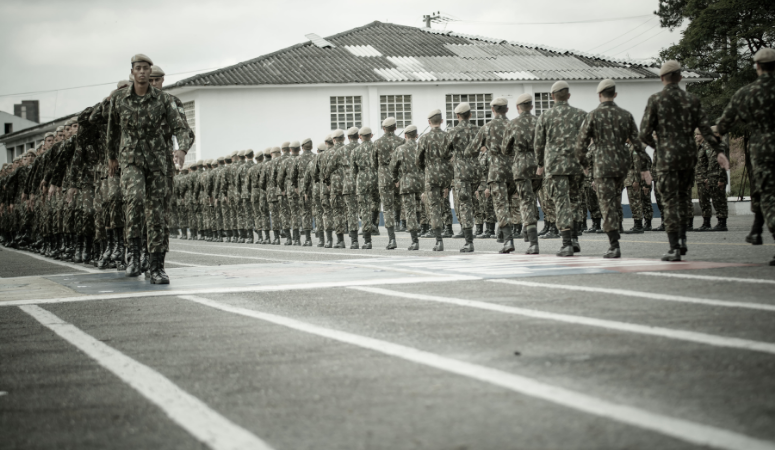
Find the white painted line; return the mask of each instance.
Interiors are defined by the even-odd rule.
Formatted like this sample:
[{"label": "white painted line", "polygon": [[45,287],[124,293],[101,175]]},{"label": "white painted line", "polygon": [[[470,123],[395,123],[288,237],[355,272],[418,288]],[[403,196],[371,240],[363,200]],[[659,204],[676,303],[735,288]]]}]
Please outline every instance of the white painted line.
[{"label": "white painted line", "polygon": [[677,278],[702,280],[720,282],[733,282],[748,283],[771,284],[775,284],[775,280],[769,279],[741,278],[723,277],[677,273],[651,272],[639,272],[638,275],[656,276]]},{"label": "white painted line", "polygon": [[438,282],[450,282],[469,279],[467,277],[445,276],[435,276],[431,277],[410,277],[354,280],[335,282],[324,282],[299,284],[248,286],[241,286],[226,288],[187,289],[171,290],[164,290],[140,292],[132,292],[113,294],[91,295],[72,297],[29,299],[0,302],[0,307],[42,304],[63,303],[102,300],[110,300],[134,298],[144,298],[185,295],[204,294],[226,294],[250,292],[270,292],[333,288],[355,286],[406,284]]},{"label": "white painted line", "polygon": [[165,263],[173,264],[178,265],[189,267],[206,267],[208,266],[194,264],[179,262],[180,261],[175,261],[169,260],[165,258]]},{"label": "white painted line", "polygon": [[613,295],[644,298],[654,300],[688,303],[722,307],[739,308],[775,312],[775,305],[745,302],[737,302],[670,295],[627,290],[571,285],[567,285],[540,283],[502,279],[491,279],[486,281],[492,282],[545,289],[555,289],[562,290],[588,292]]},{"label": "white painted line", "polygon": [[63,277],[71,276],[72,277],[86,274],[82,273],[68,273],[66,274],[60,274],[38,275],[25,276],[15,277],[8,277],[6,278],[0,277],[0,279],[7,280],[19,280],[33,278],[40,278]]},{"label": "white painted line", "polygon": [[210,448],[217,450],[260,449],[272,449],[266,443],[248,431],[233,423],[209,407],[205,403],[181,389],[171,381],[159,373],[85,333],[70,323],[65,322],[55,315],[37,306],[22,306],[20,308],[65,340],[86,354],[133,388],[167,414],[169,418]]},{"label": "white painted line", "polygon": [[352,289],[389,296],[442,303],[522,316],[588,326],[632,333],[648,335],[714,346],[747,350],[775,354],[775,344],[771,343],[719,336],[696,332],[649,326],[628,323],[587,317],[554,313],[472,300],[416,294],[371,287],[349,287]]},{"label": "white painted line", "polygon": [[295,260],[280,259],[270,258],[265,258],[246,256],[241,256],[220,254],[197,252],[190,251],[176,250],[170,249],[170,253],[181,253],[199,255],[208,256],[212,256],[226,258],[240,259],[255,260],[270,261],[291,262],[299,262],[301,261]]},{"label": "white painted line", "polygon": [[82,271],[92,273],[103,273],[105,272],[85,265],[70,263],[62,261],[52,259],[44,257],[32,252],[21,251],[9,248],[4,248],[4,250],[13,252],[17,253],[36,259],[50,263],[59,265]]},{"label": "white painted line", "polygon": [[514,392],[629,425],[663,434],[693,444],[731,450],[775,450],[775,444],[723,429],[615,403],[511,373],[446,357],[414,348],[385,341],[310,324],[290,318],[229,305],[198,296],[182,296],[184,299],[227,312],[253,318],[366,349],[504,388]]},{"label": "white painted line", "polygon": [[[369,257],[383,257],[381,258],[391,257],[388,255],[376,255],[365,253],[369,250],[354,250],[347,252],[342,252],[337,249],[323,249],[324,251],[285,250],[271,245],[265,246],[261,245],[257,246],[254,244],[239,244],[230,246],[222,245],[207,245],[207,248],[219,248],[240,249],[244,249],[258,251],[305,254],[322,255],[358,256]],[[189,243],[179,242],[176,244],[189,245],[197,245]],[[172,247],[169,251],[173,251]],[[285,247],[282,245],[278,247]]]}]

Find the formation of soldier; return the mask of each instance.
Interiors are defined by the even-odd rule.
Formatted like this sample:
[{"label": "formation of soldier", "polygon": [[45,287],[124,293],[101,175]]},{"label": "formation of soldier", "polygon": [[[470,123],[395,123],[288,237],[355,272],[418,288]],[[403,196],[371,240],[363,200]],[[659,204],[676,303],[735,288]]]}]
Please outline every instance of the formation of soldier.
[{"label": "formation of soldier", "polygon": [[[586,229],[588,210],[593,222],[587,232],[606,233],[610,244],[604,258],[621,258],[620,233],[641,233],[645,230],[666,231],[670,245],[664,261],[678,261],[688,252],[686,232],[693,229],[692,188],[697,181],[704,223],[698,230],[726,231],[726,148],[720,138],[737,122],[751,129],[754,227],[746,241],[760,246],[764,223],[775,234],[775,129],[775,51],[764,48],[754,56],[760,78],[736,93],[715,127],[711,128],[698,99],[680,88],[681,65],[668,60],[659,70],[664,89],[649,98],[639,130],[631,114],[614,103],[617,94],[614,80],[602,80],[598,86],[599,107],[588,113],[570,105],[570,84],[560,80],[550,88],[554,106],[538,117],[532,114],[532,95],[523,94],[516,99],[517,118],[509,120],[507,99],[497,97],[490,104],[494,118],[481,128],[472,123],[469,103],[455,105],[456,127],[442,131],[443,116],[439,109],[428,113],[428,132],[420,136],[416,125],[407,126],[398,137],[393,116],[382,121],[382,136],[376,140],[370,126],[333,131],[314,151],[312,139],[289,142],[256,153],[251,149],[175,167],[183,159],[194,138],[179,99],[160,90],[164,73],[141,54],[132,59],[134,82],[123,82],[110,96],[48,136],[39,150],[28,153],[0,174],[3,239],[13,245],[21,243],[48,256],[126,270],[132,277],[149,268],[151,281],[169,282],[162,269],[169,238],[281,245],[313,246],[312,232],[323,248],[347,248],[344,235],[350,235],[350,249],[372,249],[372,236],[379,234],[381,204],[389,250],[397,248],[395,231],[408,231],[411,237],[410,251],[419,249],[419,237],[435,238],[434,251],[444,251],[444,238],[463,237],[462,253],[474,252],[474,238],[497,237],[503,254],[515,251],[514,238],[524,238],[527,254],[539,254],[539,239],[562,239],[557,256],[570,257],[582,250],[578,238]],[[635,223],[631,230],[623,231],[621,195],[626,189]],[[154,83],[143,96],[135,91],[144,74],[137,67],[148,70]],[[652,185],[664,223],[652,229]],[[450,192],[462,231],[453,237]],[[718,222],[714,229],[710,223],[711,203],[717,212]],[[539,203],[544,213],[544,230],[538,231]],[[138,120],[137,110],[144,108],[154,112]],[[655,149],[653,162],[645,150],[647,145]]]}]

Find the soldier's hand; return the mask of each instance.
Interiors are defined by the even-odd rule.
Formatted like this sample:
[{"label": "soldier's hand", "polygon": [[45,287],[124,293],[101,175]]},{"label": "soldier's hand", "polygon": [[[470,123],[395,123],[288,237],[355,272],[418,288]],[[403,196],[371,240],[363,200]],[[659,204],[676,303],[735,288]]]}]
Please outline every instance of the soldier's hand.
[{"label": "soldier's hand", "polygon": [[448,198],[449,194],[449,188],[445,188],[443,192],[443,196],[444,198]]},{"label": "soldier's hand", "polygon": [[719,153],[717,157],[717,160],[721,168],[728,171],[730,166],[729,161],[724,153]]},{"label": "soldier's hand", "polygon": [[479,191],[475,191],[476,198],[479,199]]},{"label": "soldier's hand", "polygon": [[585,176],[588,176],[589,174],[589,170],[585,168],[583,170]]},{"label": "soldier's hand", "polygon": [[78,190],[75,188],[70,188],[67,193],[67,201],[68,203],[72,203],[74,197],[77,193]]},{"label": "soldier's hand", "polygon": [[486,198],[489,198],[491,194],[489,187],[488,189],[485,189],[484,194]]},{"label": "soldier's hand", "polygon": [[649,193],[649,188],[645,186],[643,186],[642,190],[644,194],[648,195]]},{"label": "soldier's hand", "polygon": [[395,183],[395,187],[398,188],[400,183],[396,182],[398,183]]},{"label": "soldier's hand", "polygon": [[645,184],[649,186],[651,186],[653,179],[650,171],[642,171],[641,173],[641,177]]},{"label": "soldier's hand", "polygon": [[543,176],[544,172],[544,167],[538,167],[536,173],[539,176]]},{"label": "soldier's hand", "polygon": [[633,182],[632,186],[634,189],[638,189],[640,187],[638,182],[636,181],[634,182]]},{"label": "soldier's hand", "polygon": [[109,175],[110,177],[114,177],[118,171],[119,167],[118,161],[114,159],[110,159],[109,162]]},{"label": "soldier's hand", "polygon": [[486,146],[482,146],[480,149],[480,152],[484,153],[484,152],[488,151],[487,150]]},{"label": "soldier's hand", "polygon": [[181,167],[184,165],[186,156],[186,152],[185,152],[181,150],[178,150],[174,152],[174,158],[175,164],[176,164]]}]

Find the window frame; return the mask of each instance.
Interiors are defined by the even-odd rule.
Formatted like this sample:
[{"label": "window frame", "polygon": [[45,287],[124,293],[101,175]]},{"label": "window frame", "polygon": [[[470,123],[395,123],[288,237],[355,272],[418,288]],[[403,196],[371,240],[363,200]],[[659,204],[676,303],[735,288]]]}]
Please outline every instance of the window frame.
[{"label": "window frame", "polygon": [[[533,97],[533,103],[534,107],[533,111],[536,117],[540,117],[543,112],[547,111],[553,107],[555,103],[550,92],[534,92]],[[546,105],[549,107],[544,107]]]},{"label": "window frame", "polygon": [[354,126],[358,128],[362,128],[363,118],[363,100],[361,95],[339,95],[339,96],[329,96],[329,115],[331,131],[338,129],[346,130]]},{"label": "window frame", "polygon": [[396,129],[401,130],[412,124],[412,94],[381,94],[380,97],[380,124],[388,117],[394,117],[396,120]]},{"label": "window frame", "polygon": [[471,107],[471,114],[470,123],[480,127],[490,122],[493,117],[490,104],[494,97],[493,93],[479,93],[475,94],[445,94],[446,126],[449,129],[453,128],[459,124],[456,116],[454,110],[457,105],[464,102],[468,102]]}]

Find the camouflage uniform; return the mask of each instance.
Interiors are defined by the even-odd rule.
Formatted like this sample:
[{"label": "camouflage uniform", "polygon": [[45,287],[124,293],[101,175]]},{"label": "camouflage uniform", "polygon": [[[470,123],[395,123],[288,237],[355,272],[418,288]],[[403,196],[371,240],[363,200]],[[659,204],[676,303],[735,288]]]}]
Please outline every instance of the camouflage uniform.
[{"label": "camouflage uniform", "polygon": [[479,154],[478,158],[479,170],[479,185],[477,189],[479,209],[479,215],[480,219],[477,219],[477,223],[493,224],[497,221],[494,208],[492,195],[488,196],[485,195],[485,190],[488,189],[489,161],[489,152],[484,152]]},{"label": "camouflage uniform", "polygon": [[[305,183],[305,177],[314,159],[314,154],[309,150],[303,150],[301,154],[295,159],[291,174],[292,187],[294,191],[298,190],[297,196],[298,200],[299,218],[300,222],[299,226],[305,233],[311,231],[313,221],[311,187]],[[357,230],[358,225],[356,215],[356,221],[352,229]]]},{"label": "camouflage uniform", "polygon": [[538,119],[528,111],[520,113],[518,117],[511,121],[507,127],[502,146],[507,149],[507,153],[514,153],[512,172],[519,201],[519,210],[522,222],[526,227],[535,226],[538,219],[536,192],[542,187],[542,178],[536,172],[538,167],[533,146],[535,131]]},{"label": "camouflage uniform", "polygon": [[[726,187],[727,177],[726,170],[721,168],[711,146],[704,142],[699,146],[698,153],[698,162],[696,168],[695,178],[697,185],[700,206],[703,219],[709,219],[712,215],[711,205],[716,210],[717,218],[725,220],[728,216],[728,210],[725,186]],[[718,144],[724,149],[725,154],[728,153],[726,145],[722,142]],[[724,186],[719,186],[718,182],[723,182]]]},{"label": "camouflage uniform", "polygon": [[373,165],[377,170],[379,192],[382,202],[384,219],[386,228],[391,229],[395,227],[395,213],[396,209],[395,187],[390,170],[391,157],[396,148],[404,143],[404,140],[397,136],[395,136],[393,131],[386,131],[385,134],[374,142],[374,150],[372,153]]},{"label": "camouflage uniform", "polygon": [[252,206],[252,226],[259,234],[259,240],[264,239],[260,231],[268,230],[270,226],[264,224],[264,213],[262,209],[262,204],[261,199],[262,193],[260,185],[260,175],[262,170],[263,162],[258,162],[248,169],[245,182],[246,186],[243,190],[243,196],[246,192],[249,196],[249,200]]},{"label": "camouflage uniform", "polygon": [[510,198],[515,192],[515,188],[511,168],[514,148],[507,148],[502,146],[509,121],[506,115],[494,117],[491,121],[479,130],[471,145],[477,148],[486,147],[488,171],[487,180],[497,220],[500,228],[510,227],[512,223]]},{"label": "camouflage uniform", "polygon": [[470,229],[475,225],[474,199],[476,189],[479,183],[477,166],[479,153],[478,149],[470,144],[478,132],[478,127],[465,120],[461,120],[457,126],[448,132],[447,144],[449,148],[448,152],[452,154],[454,171],[453,179],[455,210],[462,229]]},{"label": "camouflage uniform", "polygon": [[[356,180],[352,173],[352,169],[351,165],[355,149],[361,144],[356,140],[345,145],[343,150],[346,158],[346,164],[344,171],[342,190],[346,207],[346,215],[348,228],[350,232],[357,231],[359,226],[358,215],[358,199],[356,191]],[[371,218],[367,217],[363,220],[368,220]]]},{"label": "camouflage uniform", "polygon": [[279,231],[285,228],[282,216],[281,207],[281,196],[278,185],[278,177],[281,167],[282,159],[279,157],[273,157],[266,165],[266,171],[262,180],[262,187],[266,192],[268,205],[271,218],[271,228],[275,233],[275,240],[279,239]]},{"label": "camouflage uniform", "polygon": [[343,235],[345,230],[346,220],[346,207],[345,200],[342,194],[345,172],[349,165],[347,157],[347,151],[345,145],[341,143],[336,143],[333,147],[327,150],[323,155],[330,155],[326,159],[326,164],[323,170],[323,177],[324,183],[328,185],[331,205],[331,210],[332,228],[336,235]]},{"label": "camouflage uniform", "polygon": [[402,204],[402,209],[407,225],[407,231],[414,232],[419,230],[417,205],[422,191],[424,187],[424,175],[420,170],[417,164],[417,160],[418,148],[416,140],[411,139],[407,139],[406,143],[396,148],[391,160],[391,173],[392,177],[399,185]]},{"label": "camouflage uniform", "polygon": [[416,159],[416,163],[419,169],[425,173],[426,202],[428,203],[431,228],[439,231],[444,225],[444,212],[443,201],[449,202],[448,198],[443,197],[443,191],[449,187],[451,175],[448,166],[451,156],[451,149],[447,142],[447,136],[439,127],[432,127],[430,132],[420,137]]},{"label": "camouflage uniform", "polygon": [[377,172],[373,162],[374,160],[375,144],[370,141],[365,141],[353,150],[353,155],[351,168],[352,174],[356,181],[356,190],[358,197],[358,202],[364,237],[368,234],[372,233],[374,226],[371,219],[375,204],[375,193],[379,193],[378,186]]},{"label": "camouflage uniform", "polygon": [[314,178],[319,184],[320,206],[322,210],[322,229],[328,232],[333,232],[335,227],[333,214],[331,206],[330,189],[329,185],[324,179],[325,168],[327,167],[329,158],[333,157],[333,146],[319,155],[315,169]]}]

